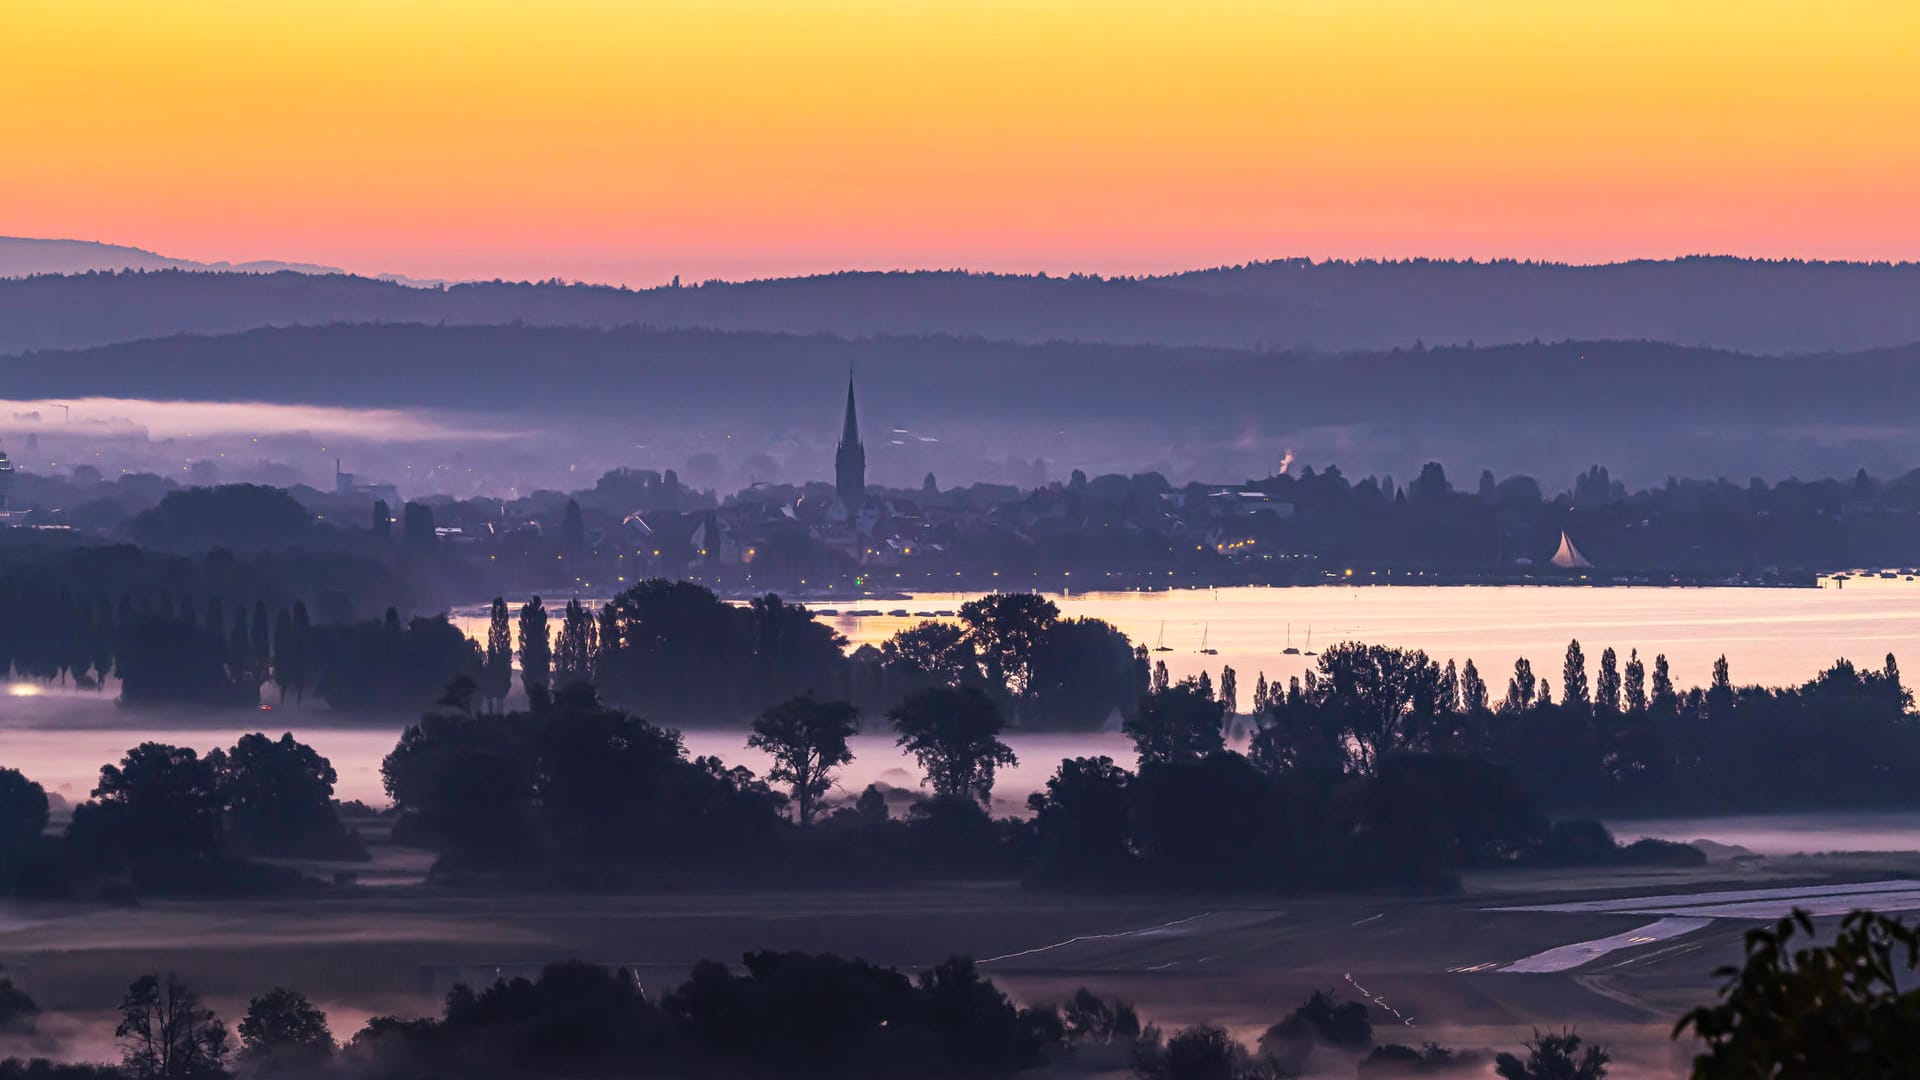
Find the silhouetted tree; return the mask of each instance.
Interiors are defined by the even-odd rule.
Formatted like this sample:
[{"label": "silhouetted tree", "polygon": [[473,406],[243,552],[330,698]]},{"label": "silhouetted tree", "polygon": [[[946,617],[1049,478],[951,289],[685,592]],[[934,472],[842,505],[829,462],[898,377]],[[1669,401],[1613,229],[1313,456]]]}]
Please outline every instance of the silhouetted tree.
[{"label": "silhouetted tree", "polygon": [[1167,762],[1201,757],[1224,748],[1224,706],[1204,691],[1197,679],[1189,678],[1165,690],[1148,694],[1140,700],[1135,713],[1123,723],[1123,731],[1134,743],[1140,764]]},{"label": "silhouetted tree", "polygon": [[898,632],[881,645],[883,660],[888,670],[910,686],[934,685],[943,686],[959,686],[979,678],[978,659],[965,629],[955,624],[928,620]]},{"label": "silhouetted tree", "polygon": [[1005,725],[999,707],[978,688],[932,687],[913,692],[888,714],[899,734],[898,744],[914,755],[924,772],[928,784],[940,798],[972,799],[987,805],[997,768],[1017,764],[1015,753],[998,738]]},{"label": "silhouetted tree", "polygon": [[1563,687],[1562,702],[1564,706],[1580,710],[1590,709],[1591,704],[1585,658],[1579,642],[1575,639],[1569,642],[1563,666]]},{"label": "silhouetted tree", "polygon": [[253,608],[248,642],[249,664],[247,683],[256,691],[271,678],[272,639],[268,611],[264,601],[256,600]]},{"label": "silhouetted tree", "polygon": [[1648,704],[1645,668],[1634,648],[1626,665],[1623,686],[1623,697],[1626,707],[1629,711],[1638,713],[1646,711]]},{"label": "silhouetted tree", "polygon": [[[1846,916],[1830,944],[1819,944],[1810,915],[1799,909],[1770,928],[1751,930],[1745,936],[1745,961],[1739,969],[1725,968],[1720,1002],[1690,1011],[1674,1029],[1675,1039],[1691,1031],[1706,1047],[1693,1061],[1693,1080],[1732,1080],[1753,1077],[1896,1077],[1911,1072],[1911,1047],[1920,1043],[1920,991],[1911,984],[1911,973],[1920,969],[1920,934],[1897,918],[1862,910]],[[1796,936],[1810,939],[1797,950],[1791,947]]]},{"label": "silhouetted tree", "polygon": [[170,704],[244,704],[227,675],[227,642],[221,633],[177,618],[139,617],[122,634],[116,663],[121,679],[122,700],[131,705]]},{"label": "silhouetted tree", "polygon": [[236,1026],[243,1045],[238,1060],[257,1075],[308,1075],[324,1067],[336,1049],[325,1015],[302,994],[278,986],[251,999],[245,1018]]},{"label": "silhouetted tree", "polygon": [[755,721],[747,745],[770,754],[774,762],[767,774],[769,781],[789,786],[798,822],[803,827],[811,825],[820,799],[834,783],[833,770],[853,758],[847,741],[858,731],[857,710],[847,702],[820,702],[806,695],[789,699],[764,711]]},{"label": "silhouetted tree", "polygon": [[1364,1050],[1373,1043],[1373,1030],[1366,1005],[1361,1002],[1343,1002],[1335,991],[1316,991],[1285,1019],[1268,1028],[1259,1041],[1258,1046],[1262,1056],[1282,1065],[1288,1076],[1299,1072],[1314,1047],[1324,1046],[1350,1052]]},{"label": "silhouetted tree", "polygon": [[330,761],[286,732],[277,741],[258,733],[243,735],[230,751],[209,753],[208,762],[215,772],[226,810],[227,844],[237,852],[260,856],[331,859],[366,858],[365,846],[342,825],[333,798],[336,775]]},{"label": "silhouetted tree", "polygon": [[[118,619],[106,595],[102,594],[96,602],[93,624],[93,639],[91,643],[91,657],[97,679],[103,681],[113,672],[116,652],[116,643],[120,627],[126,625],[131,613],[123,593],[123,611]],[[4,665],[4,657],[0,657],[0,665]]]},{"label": "silhouetted tree", "polygon": [[435,545],[437,540],[435,516],[431,508],[421,503],[409,501],[403,505],[403,542],[407,549],[417,552],[430,551]]},{"label": "silhouetted tree", "polygon": [[164,495],[159,504],[136,515],[127,527],[134,540],[144,547],[178,551],[199,551],[217,547],[231,550],[293,547],[305,541],[313,531],[312,515],[289,493],[278,488],[251,484],[233,484],[171,491]]},{"label": "silhouetted tree", "polygon": [[513,646],[509,610],[503,597],[495,597],[490,608],[487,642],[480,683],[481,692],[491,701],[496,712],[504,710],[504,702],[511,690]]},{"label": "silhouetted tree", "polygon": [[36,844],[46,829],[49,817],[49,801],[43,788],[15,769],[0,767],[0,891],[4,891],[4,886],[18,860]]},{"label": "silhouetted tree", "polygon": [[1658,654],[1655,659],[1650,704],[1650,709],[1663,714],[1671,714],[1677,707],[1678,701],[1669,671],[1669,666],[1664,654]]},{"label": "silhouetted tree", "polygon": [[1079,618],[1056,621],[1042,633],[1031,660],[1028,697],[1021,705],[1022,720],[1057,727],[1093,728],[1104,725],[1114,713],[1128,709],[1146,689],[1146,673],[1127,637],[1112,625],[1099,619]]},{"label": "silhouetted tree", "polygon": [[1602,651],[1594,692],[1594,704],[1596,711],[1605,714],[1617,713],[1620,709],[1621,684],[1616,653],[1610,646]]},{"label": "silhouetted tree", "polygon": [[[30,1035],[34,1033],[35,1021],[40,1011],[39,1005],[29,994],[19,988],[4,973],[4,967],[0,965],[0,1036]],[[15,1078],[7,1076],[5,1063],[0,1063],[0,1077]],[[49,1080],[64,1080],[64,1078],[49,1078]]]},{"label": "silhouetted tree", "polygon": [[1043,790],[1029,795],[1028,800],[1039,850],[1035,875],[1042,880],[1078,883],[1122,881],[1131,867],[1129,774],[1106,757],[1064,759]]},{"label": "silhouetted tree", "polygon": [[1496,1056],[1496,1075],[1503,1080],[1600,1080],[1605,1076],[1610,1057],[1600,1045],[1586,1045],[1579,1036],[1569,1031],[1558,1034],[1536,1032],[1532,1039],[1522,1045],[1528,1054],[1524,1060],[1510,1053],[1502,1052]]},{"label": "silhouetted tree", "polygon": [[1536,697],[1537,683],[1528,660],[1523,657],[1516,660],[1513,676],[1510,680],[1507,695],[1502,707],[1504,711],[1511,713],[1525,712],[1533,707]]},{"label": "silhouetted tree", "polygon": [[170,973],[164,976],[146,975],[131,984],[119,1007],[120,1019],[115,1031],[123,1052],[123,1070],[138,1080],[210,1080],[224,1076],[229,1046],[228,1032],[218,1018],[201,1004],[199,998]]},{"label": "silhouetted tree", "polygon": [[551,681],[550,666],[552,657],[547,615],[539,597],[534,595],[519,611],[519,631],[522,684],[530,703],[536,709],[544,706],[549,699]]},{"label": "silhouetted tree", "polygon": [[1036,594],[1024,593],[994,593],[963,604],[959,612],[960,620],[966,625],[989,687],[1015,700],[1025,697],[1030,691],[1033,662],[1045,635],[1058,619],[1058,609],[1052,602]]},{"label": "silhouetted tree", "polygon": [[1488,688],[1470,657],[1463,666],[1461,677],[1461,706],[1463,711],[1470,714],[1487,713],[1489,706]]},{"label": "silhouetted tree", "polygon": [[455,678],[478,679],[484,660],[480,647],[444,616],[415,617],[402,623],[396,610],[390,609],[382,620],[324,625],[313,630],[313,662],[316,692],[335,710],[405,709],[432,699],[440,689]]},{"label": "silhouetted tree", "polygon": [[76,807],[67,833],[69,848],[82,862],[97,865],[120,863],[164,869],[215,855],[221,845],[223,801],[214,764],[200,758],[193,749],[146,742],[128,751],[120,764],[103,766],[91,802]]},{"label": "silhouetted tree", "polygon": [[1164,1046],[1144,1049],[1136,1062],[1136,1073],[1151,1080],[1253,1080],[1257,1078],[1246,1050],[1223,1029],[1209,1025],[1198,1025],[1182,1029],[1167,1040]]},{"label": "silhouetted tree", "polygon": [[1715,660],[1712,671],[1712,680],[1707,692],[1708,717],[1716,723],[1720,723],[1730,716],[1734,701],[1734,693],[1731,683],[1727,659],[1724,654]]},{"label": "silhouetted tree", "polygon": [[569,601],[564,611],[554,658],[554,681],[558,689],[582,682],[592,682],[597,649],[598,624],[593,615],[576,597]]}]

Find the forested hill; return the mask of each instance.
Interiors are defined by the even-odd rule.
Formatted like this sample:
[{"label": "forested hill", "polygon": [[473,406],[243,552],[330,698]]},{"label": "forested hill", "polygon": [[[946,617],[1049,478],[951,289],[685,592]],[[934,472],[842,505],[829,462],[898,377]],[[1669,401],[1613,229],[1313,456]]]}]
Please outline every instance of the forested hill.
[{"label": "forested hill", "polygon": [[259,274],[286,271],[305,273],[345,273],[337,267],[269,260],[234,263],[224,261],[212,263],[166,256],[146,249],[91,241],[10,237],[0,237],[0,278],[24,277],[39,274],[79,274],[97,271],[117,271],[194,270]]},{"label": "forested hill", "polygon": [[1909,403],[1920,398],[1920,345],[1844,355],[1773,357],[1645,342],[1585,342],[1323,354],[1079,343],[1024,344],[938,336],[864,338],[672,329],[367,324],[259,330],[220,336],[182,336],[87,349],[0,357],[0,376],[14,399],[101,396],[362,406],[405,406],[686,420],[699,415],[774,422],[841,384],[851,363],[876,416],[951,423],[1054,421],[1195,423],[1218,431],[1253,425],[1482,425],[1478,434],[1660,419],[1740,428],[1767,437],[1825,424],[1893,433],[1916,427]]},{"label": "forested hill", "polygon": [[641,290],[554,283],[472,283],[427,290],[339,274],[238,274],[169,270],[0,280],[0,352],[96,345],[183,333],[225,333],[261,327],[371,321],[607,327],[630,325],[868,336],[937,334],[1002,340],[1217,346],[1255,350],[1372,350],[1405,346],[1566,340],[1650,340],[1772,354],[1864,349],[1920,341],[1920,264],[1785,262],[1694,258],[1588,267],[1508,262],[1266,263],[1142,279],[990,275],[956,272],[844,273],[802,278]]}]

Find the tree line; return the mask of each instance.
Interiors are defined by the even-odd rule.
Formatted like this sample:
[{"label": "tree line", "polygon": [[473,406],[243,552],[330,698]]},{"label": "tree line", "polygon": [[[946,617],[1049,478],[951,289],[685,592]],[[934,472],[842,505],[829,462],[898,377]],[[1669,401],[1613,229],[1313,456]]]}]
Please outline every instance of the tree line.
[{"label": "tree line", "polygon": [[[567,1077],[586,1075],[877,1076],[1003,1077],[1047,1066],[1085,1073],[1130,1071],[1143,1080],[1276,1080],[1348,1064],[1365,1080],[1432,1075],[1483,1067],[1484,1052],[1381,1042],[1366,1003],[1316,991],[1248,1046],[1222,1028],[1202,1023],[1165,1034],[1128,1003],[1080,988],[1062,1004],[1017,1005],[964,957],[953,957],[916,975],[832,954],[762,951],[745,954],[737,968],[707,959],[662,994],[651,995],[632,971],[569,961],[481,988],[453,987],[437,1017],[376,1016],[344,1044],[336,1040],[325,1014],[300,992],[278,987],[251,998],[234,1040],[222,1019],[173,973],[145,974],[132,982],[116,1008],[120,1064],[69,1064],[12,1058],[0,1062],[0,1080],[219,1080],[230,1075],[366,1078],[398,1076]],[[1920,932],[1897,917],[1854,911],[1830,934],[1816,935],[1811,916],[1799,911],[1746,935],[1742,965],[1726,968],[1718,1000],[1687,1012],[1672,1036],[1697,1040],[1691,1080],[1738,1080],[1754,1076],[1894,1078],[1909,1075],[1911,1047],[1920,1039]],[[1533,1034],[1518,1051],[1493,1054],[1494,1073],[1503,1080],[1604,1080],[1612,1059],[1606,1047],[1566,1030]],[[41,1013],[35,999],[0,972],[0,1033],[33,1036]]]},{"label": "tree line", "polygon": [[1225,747],[1225,706],[1193,680],[1148,692],[1126,724],[1138,757],[1131,771],[1104,757],[1064,759],[1023,818],[993,816],[992,792],[998,770],[1017,763],[1003,706],[978,686],[929,685],[910,692],[885,713],[885,722],[922,771],[924,791],[897,815],[885,791],[873,785],[852,799],[828,802],[861,723],[851,702],[798,694],[761,712],[748,739],[772,761],[764,777],[711,757],[689,758],[679,733],[603,702],[590,682],[573,682],[536,710],[504,713],[485,708],[471,683],[459,682],[403,736],[381,769],[398,817],[394,836],[438,851],[437,877],[589,887],[692,881],[780,879],[808,885],[941,877],[1023,878],[1030,886],[1285,890],[1386,885],[1447,888],[1460,870],[1527,863],[1700,862],[1696,850],[1647,840],[1623,849],[1595,822],[1552,822],[1537,798],[1502,765],[1461,756],[1395,748],[1374,757],[1366,771],[1319,773]]},{"label": "tree line", "polygon": [[333,793],[337,774],[328,760],[287,733],[276,739],[257,733],[242,736],[234,746],[200,755],[194,749],[150,742],[129,749],[120,762],[103,766],[89,800],[75,807],[62,833],[49,835],[50,801],[44,789],[14,769],[0,767],[0,893],[39,897],[121,897],[143,893],[267,892],[299,888],[306,880],[296,873],[267,866],[261,859],[367,860],[369,854],[359,836],[343,824]]},{"label": "tree line", "polygon": [[124,704],[252,707],[269,695],[282,704],[314,696],[337,710],[415,709],[454,676],[480,674],[481,651],[443,617],[415,617],[404,622],[393,607],[381,619],[315,624],[303,599],[270,611],[264,600],[230,604],[217,594],[201,600],[164,590],[87,598],[66,587],[51,589],[0,582],[0,674],[95,688],[117,677]]},{"label": "tree line", "polygon": [[[131,983],[115,1009],[119,1064],[68,1064],[11,1058],[0,1061],[0,1080],[223,1080],[228,1077],[335,1077],[352,1080],[407,1076],[528,1077],[724,1075],[734,1077],[1006,1077],[1044,1070],[1107,1075],[1129,1072],[1143,1080],[1273,1080],[1344,1063],[1369,1080],[1454,1072],[1484,1063],[1486,1053],[1377,1041],[1367,1006],[1320,990],[1267,1029],[1251,1049],[1210,1023],[1164,1032],[1130,1004],[1081,987],[1062,1003],[1016,1004],[966,957],[955,956],[915,974],[833,954],[769,950],[746,953],[737,966],[706,959],[661,994],[648,993],[635,971],[570,961],[478,988],[456,985],[435,1017],[374,1016],[348,1040],[336,1040],[327,1015],[301,992],[278,986],[251,998],[235,1032],[174,972],[142,975]],[[1609,1057],[1568,1032],[1534,1037],[1519,1056],[1500,1052],[1493,1061],[1505,1080],[1602,1080]],[[0,1030],[33,1035],[41,1012],[35,1001],[0,974]]]},{"label": "tree line", "polygon": [[1006,710],[1016,727],[1093,729],[1133,703],[1147,688],[1145,653],[1104,620],[1062,618],[1055,603],[1032,593],[995,593],[961,605],[957,623],[927,621],[900,632],[878,649],[864,647],[848,657],[844,638],[809,612],[770,593],[739,606],[692,582],[653,579],[634,585],[595,610],[576,599],[551,612],[537,595],[515,611],[500,597],[493,601],[478,687],[490,708],[501,710],[511,691],[516,657],[524,696],[536,711],[567,686],[590,682],[602,698],[640,713],[680,722],[744,722],[771,704],[801,693],[847,700],[869,711],[884,711],[915,690],[936,686],[976,688]]},{"label": "tree line", "polygon": [[1282,687],[1258,677],[1249,755],[1265,769],[1325,775],[1370,773],[1381,758],[1399,752],[1447,754],[1502,765],[1556,809],[1586,812],[1724,812],[1910,804],[1920,777],[1920,723],[1891,653],[1879,669],[1862,669],[1844,658],[1799,687],[1734,686],[1725,656],[1716,661],[1709,686],[1676,689],[1663,654],[1648,664],[1633,650],[1623,664],[1613,648],[1602,650],[1591,681],[1585,648],[1575,639],[1564,653],[1558,685],[1519,658],[1498,699],[1470,659],[1459,669],[1415,651],[1346,642],[1323,651],[1312,670]]}]

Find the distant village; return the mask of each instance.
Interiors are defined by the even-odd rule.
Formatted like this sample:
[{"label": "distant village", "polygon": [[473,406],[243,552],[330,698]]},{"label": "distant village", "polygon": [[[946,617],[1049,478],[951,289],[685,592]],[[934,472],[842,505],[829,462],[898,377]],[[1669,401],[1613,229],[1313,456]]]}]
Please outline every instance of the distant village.
[{"label": "distant village", "polygon": [[[1403,485],[1387,475],[1348,479],[1337,467],[1285,464],[1265,478],[1175,486],[1159,473],[1085,475],[1033,488],[981,483],[943,488],[931,473],[918,489],[870,485],[855,384],[849,376],[832,477],[802,484],[762,483],[725,495],[684,485],[671,469],[616,468],[576,491],[541,490],[513,499],[427,495],[408,502],[393,484],[369,481],[337,464],[332,488],[217,486],[211,469],[186,483],[145,473],[106,480],[84,465],[52,477],[16,471],[0,453],[0,524],[57,530],[177,551],[304,546],[382,556],[409,555],[408,573],[432,571],[452,590],[606,594],[650,577],[687,578],[734,597],[770,592],[799,597],[1022,589],[1058,591],[1314,583],[1811,584],[1822,571],[1902,565],[1903,554],[1920,549],[1920,483],[1914,476],[1765,484],[1686,480],[1631,494],[1600,465],[1576,477],[1571,489],[1553,494],[1532,477],[1481,474],[1472,486],[1456,486],[1437,462]],[[234,493],[230,511],[165,520],[168,494],[197,487]]]}]

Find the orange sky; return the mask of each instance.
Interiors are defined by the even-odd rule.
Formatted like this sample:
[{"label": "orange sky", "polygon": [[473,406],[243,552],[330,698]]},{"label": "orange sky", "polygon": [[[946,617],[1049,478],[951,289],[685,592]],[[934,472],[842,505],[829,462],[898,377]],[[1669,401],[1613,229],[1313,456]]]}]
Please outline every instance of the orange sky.
[{"label": "orange sky", "polygon": [[934,266],[1135,272],[1281,256],[1513,255],[1585,261],[1691,252],[1920,259],[1920,4],[1909,0],[1611,0],[1599,4],[1534,0],[1098,0],[541,0],[5,0],[0,22],[0,234],[101,239],[202,259],[289,258],[425,276],[550,277],[636,282],[856,267]]}]

